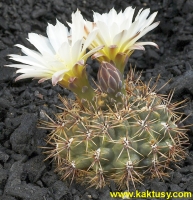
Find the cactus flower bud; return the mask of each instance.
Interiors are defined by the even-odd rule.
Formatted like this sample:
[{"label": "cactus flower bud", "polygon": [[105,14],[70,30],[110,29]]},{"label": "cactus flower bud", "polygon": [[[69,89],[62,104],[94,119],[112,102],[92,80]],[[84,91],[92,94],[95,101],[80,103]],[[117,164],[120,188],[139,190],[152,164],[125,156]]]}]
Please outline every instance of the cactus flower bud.
[{"label": "cactus flower bud", "polygon": [[123,80],[123,76],[120,72],[113,64],[103,61],[100,66],[99,71],[97,75],[98,80],[99,84],[99,85],[101,89],[104,93],[112,94],[116,94],[122,90],[124,84]]}]

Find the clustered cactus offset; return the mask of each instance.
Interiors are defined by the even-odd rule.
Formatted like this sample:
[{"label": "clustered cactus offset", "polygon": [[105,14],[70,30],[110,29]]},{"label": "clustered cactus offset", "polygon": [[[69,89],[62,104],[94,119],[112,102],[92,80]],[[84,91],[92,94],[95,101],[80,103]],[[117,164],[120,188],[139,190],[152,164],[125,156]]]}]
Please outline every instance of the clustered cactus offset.
[{"label": "clustered cactus offset", "polygon": [[[69,178],[71,182],[75,179],[100,189],[113,180],[121,187],[129,188],[129,184],[142,183],[143,177],[147,175],[161,178],[166,175],[166,170],[171,162],[175,163],[185,157],[185,146],[188,141],[185,127],[180,127],[181,114],[176,111],[177,107],[183,102],[175,103],[171,102],[173,91],[167,96],[156,94],[156,84],[152,86],[143,83],[132,68],[124,81],[123,73],[129,57],[135,49],[143,50],[146,44],[157,46],[154,42],[135,42],[142,36],[157,26],[160,22],[152,23],[157,13],[154,13],[148,18],[149,9],[139,11],[133,23],[132,20],[134,10],[129,6],[124,13],[117,14],[113,8],[108,14],[101,15],[95,12],[93,23],[84,20],[78,11],[72,15],[71,33],[67,32],[66,28],[58,21],[55,27],[49,25],[47,32],[49,38],[44,38],[42,44],[46,47],[50,47],[49,51],[40,47],[35,40],[40,37],[36,35],[30,35],[29,39],[40,52],[39,54],[20,45],[27,57],[12,55],[12,59],[25,63],[21,64],[8,65],[12,67],[22,68],[17,72],[23,73],[18,79],[30,77],[40,78],[40,82],[51,78],[53,85],[58,84],[73,91],[77,97],[76,101],[60,97],[64,105],[62,112],[57,114],[55,120],[45,121],[41,122],[42,128],[53,129],[47,139],[47,143],[51,145],[51,149],[46,151],[48,158],[52,158],[56,164],[56,170],[63,179]],[[101,62],[97,77],[96,89],[91,87],[87,77],[85,63],[87,58],[91,56]],[[62,32],[66,32],[66,37],[59,42],[56,37],[63,38]],[[34,73],[30,73],[34,67]],[[88,48],[89,52],[84,51]]]}]

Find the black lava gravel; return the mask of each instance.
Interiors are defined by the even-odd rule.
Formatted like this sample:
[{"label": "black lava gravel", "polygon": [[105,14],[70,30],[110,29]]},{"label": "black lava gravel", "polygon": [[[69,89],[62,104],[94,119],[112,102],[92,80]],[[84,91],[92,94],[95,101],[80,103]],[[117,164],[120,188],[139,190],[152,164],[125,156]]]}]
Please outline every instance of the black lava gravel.
[{"label": "black lava gravel", "polygon": [[[17,54],[21,53],[19,49],[13,46],[16,44],[22,44],[30,48],[34,48],[26,40],[28,32],[34,32],[45,36],[47,23],[55,24],[56,18],[67,26],[66,21],[71,21],[71,13],[79,9],[87,20],[92,20],[92,11],[101,13],[109,11],[113,7],[118,11],[123,10],[128,6],[136,7],[136,11],[140,8],[151,8],[151,13],[155,11],[159,11],[156,21],[161,21],[160,25],[154,30],[143,37],[143,41],[151,41],[155,42],[159,45],[159,49],[147,46],[145,51],[136,51],[131,57],[129,61],[139,71],[143,71],[142,76],[142,80],[148,82],[152,77],[152,85],[155,81],[156,77],[160,74],[161,76],[158,82],[158,88],[163,85],[171,79],[171,80],[159,93],[168,94],[170,90],[175,88],[174,101],[181,101],[188,98],[187,106],[180,109],[184,114],[184,118],[190,114],[189,118],[184,121],[184,125],[193,124],[193,22],[193,0],[187,0],[105,0],[5,0],[1,0],[0,3],[0,200],[81,200],[110,200],[109,191],[116,191],[116,187],[114,183],[102,190],[90,189],[75,183],[70,186],[68,182],[62,182],[57,174],[54,173],[54,165],[48,161],[44,162],[45,156],[41,147],[46,145],[45,140],[48,131],[36,128],[37,122],[41,119],[46,119],[44,112],[51,116],[56,112],[60,112],[54,105],[61,105],[57,95],[60,94],[69,98],[74,98],[74,95],[68,91],[58,86],[53,87],[49,81],[39,84],[34,80],[22,80],[14,83],[16,76],[15,69],[3,67],[11,62],[6,55],[11,54]],[[179,167],[173,166],[169,177],[162,180],[157,179],[153,180],[146,179],[142,185],[137,187],[141,191],[189,191],[193,192],[193,149],[191,144],[187,150],[187,156],[185,160],[179,163]],[[88,60],[88,73],[95,78],[98,69],[98,65],[96,61]],[[193,127],[190,127],[189,135],[190,139],[190,145],[193,141]],[[129,67],[125,70],[128,71]]]}]

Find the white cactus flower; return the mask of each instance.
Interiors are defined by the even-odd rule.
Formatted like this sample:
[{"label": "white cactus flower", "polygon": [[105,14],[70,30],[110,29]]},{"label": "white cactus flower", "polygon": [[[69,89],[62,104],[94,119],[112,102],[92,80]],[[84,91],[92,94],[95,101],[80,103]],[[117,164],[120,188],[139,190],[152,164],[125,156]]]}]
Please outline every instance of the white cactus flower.
[{"label": "white cactus flower", "polygon": [[64,75],[70,73],[68,77],[73,74],[72,71],[73,67],[77,64],[84,65],[88,57],[97,51],[102,48],[103,44],[99,46],[86,53],[87,48],[95,37],[97,33],[97,29],[93,29],[85,40],[84,35],[84,21],[82,16],[78,10],[77,12],[72,14],[72,22],[70,34],[67,28],[61,23],[57,20],[55,27],[54,25],[48,24],[47,29],[47,37],[33,33],[28,33],[28,41],[35,46],[38,51],[35,51],[25,47],[25,46],[19,44],[15,45],[20,48],[25,55],[26,56],[17,55],[13,54],[9,55],[11,59],[23,64],[11,64],[6,66],[11,67],[19,68],[16,72],[22,74],[16,78],[16,81],[21,79],[30,78],[35,78],[40,79],[39,82],[42,82],[48,79],[52,79],[52,84],[55,85],[63,79]]},{"label": "white cactus flower", "polygon": [[94,12],[94,23],[85,21],[86,26],[85,33],[88,34],[96,27],[99,29],[97,36],[88,48],[92,49],[99,45],[103,44],[106,46],[95,54],[92,58],[97,58],[101,61],[105,61],[109,62],[112,61],[116,64],[116,59],[119,59],[120,63],[120,54],[130,56],[135,49],[144,50],[144,45],[152,45],[158,48],[157,44],[153,42],[137,42],[140,38],[153,29],[158,26],[159,22],[153,22],[158,12],[155,12],[149,16],[150,9],[140,9],[137,15],[134,20],[134,11],[136,10],[131,7],[127,7],[124,12],[117,13],[114,8],[108,13],[100,14]]}]

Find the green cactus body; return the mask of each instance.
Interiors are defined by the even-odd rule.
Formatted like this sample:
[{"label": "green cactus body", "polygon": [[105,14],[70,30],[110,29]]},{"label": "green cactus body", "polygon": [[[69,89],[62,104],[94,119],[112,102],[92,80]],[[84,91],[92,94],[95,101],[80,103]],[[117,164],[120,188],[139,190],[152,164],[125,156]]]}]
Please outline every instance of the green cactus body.
[{"label": "green cactus body", "polygon": [[126,94],[122,96],[122,100],[118,103],[112,103],[107,98],[101,106],[100,99],[103,93],[97,92],[96,102],[90,103],[85,107],[76,101],[72,103],[70,109],[66,100],[62,99],[65,107],[63,112],[57,115],[57,123],[50,124],[53,130],[49,137],[48,142],[54,145],[53,150],[48,152],[57,162],[57,171],[61,174],[64,179],[70,177],[79,181],[88,181],[91,186],[102,187],[110,180],[113,180],[121,186],[125,185],[128,187],[130,182],[136,183],[141,181],[145,173],[149,173],[153,177],[161,177],[165,174],[165,170],[168,166],[170,162],[176,162],[185,157],[185,151],[183,145],[187,143],[186,130],[178,127],[179,118],[175,112],[175,104],[173,104],[167,99],[160,95],[158,95],[147,86],[139,81],[128,81],[128,78],[125,82],[126,88]]}]

